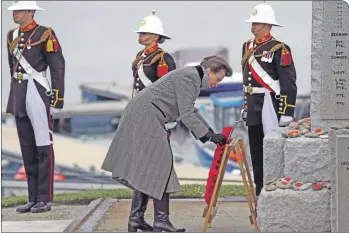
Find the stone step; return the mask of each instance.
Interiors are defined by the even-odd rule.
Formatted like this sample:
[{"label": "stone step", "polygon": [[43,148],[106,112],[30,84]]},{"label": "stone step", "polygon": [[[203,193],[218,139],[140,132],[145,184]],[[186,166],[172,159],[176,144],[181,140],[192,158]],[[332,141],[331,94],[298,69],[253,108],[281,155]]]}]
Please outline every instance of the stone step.
[{"label": "stone step", "polygon": [[314,138],[299,137],[299,138],[286,139],[284,146],[284,172],[285,176],[287,176],[306,182],[326,181],[330,181],[331,177],[330,168],[331,157],[330,152],[328,139]]},{"label": "stone step", "polygon": [[313,182],[321,180],[324,181],[329,181],[331,177],[330,167],[331,159],[328,139],[299,137],[297,138],[284,138],[280,132],[272,131],[265,136],[264,141],[264,180],[266,181],[287,176],[304,182]]},{"label": "stone step", "polygon": [[266,191],[263,189],[258,199],[257,212],[257,220],[260,232],[331,232],[330,207],[330,190],[326,189],[323,189],[319,191],[315,191],[311,188],[303,191],[296,191],[288,189],[284,190],[278,189],[274,191]]}]

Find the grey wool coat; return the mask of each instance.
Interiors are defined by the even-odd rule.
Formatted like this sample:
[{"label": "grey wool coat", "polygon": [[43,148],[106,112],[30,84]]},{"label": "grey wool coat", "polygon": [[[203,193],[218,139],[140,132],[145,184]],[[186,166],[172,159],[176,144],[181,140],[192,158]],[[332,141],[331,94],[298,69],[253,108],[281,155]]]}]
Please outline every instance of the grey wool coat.
[{"label": "grey wool coat", "polygon": [[[169,72],[159,80],[137,94],[134,98],[130,100],[123,112],[120,122],[101,168],[112,173],[112,178],[126,186],[140,191],[154,198],[161,200],[164,193],[171,193],[180,191],[180,185],[175,171],[173,165],[173,157],[168,138],[167,130],[165,128],[165,124],[180,119],[185,126],[192,132],[197,140],[204,136],[209,132],[209,128],[200,119],[194,107],[194,103],[198,96],[200,91],[208,88],[208,75],[205,69],[200,66],[195,67],[186,67]],[[199,74],[200,69],[201,76]]]}]

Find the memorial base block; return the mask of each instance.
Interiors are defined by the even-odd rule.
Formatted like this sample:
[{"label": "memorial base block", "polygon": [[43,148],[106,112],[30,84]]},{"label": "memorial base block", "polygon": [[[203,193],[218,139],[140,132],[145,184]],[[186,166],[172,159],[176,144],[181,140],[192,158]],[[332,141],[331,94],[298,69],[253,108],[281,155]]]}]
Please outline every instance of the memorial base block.
[{"label": "memorial base block", "polygon": [[264,141],[263,155],[264,157],[263,161],[264,179],[265,182],[277,178],[289,177],[304,182],[330,181],[331,177],[331,172],[330,168],[331,158],[328,139],[314,138],[307,138],[303,136],[295,138],[284,138],[281,134],[281,132],[271,131],[265,136]]},{"label": "memorial base block", "polygon": [[330,181],[331,177],[330,168],[331,157],[330,152],[328,139],[314,138],[298,137],[300,138],[291,138],[286,140],[284,146],[284,175],[304,182]]},{"label": "memorial base block", "polygon": [[263,152],[264,160],[263,158],[264,181],[267,181],[272,180],[278,178],[284,177],[284,153],[283,151],[284,145],[286,138],[282,137],[282,135],[277,131],[270,131],[265,137],[263,143]]},{"label": "memorial base block", "polygon": [[277,189],[277,190],[268,192],[263,189],[258,199],[257,212],[258,215],[257,220],[259,228],[261,232],[331,232],[330,207],[330,190],[326,189],[323,189],[319,191],[315,191],[310,188],[310,189],[304,191],[284,190]]}]

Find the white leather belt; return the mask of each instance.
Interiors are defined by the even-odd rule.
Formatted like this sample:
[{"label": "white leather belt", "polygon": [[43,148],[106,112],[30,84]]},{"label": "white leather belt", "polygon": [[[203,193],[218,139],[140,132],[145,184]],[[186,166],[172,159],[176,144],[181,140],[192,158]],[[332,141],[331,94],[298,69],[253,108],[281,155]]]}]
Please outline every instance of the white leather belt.
[{"label": "white leather belt", "polygon": [[263,87],[255,87],[247,86],[243,86],[243,89],[245,93],[252,94],[257,94],[264,93],[268,91],[268,92],[270,91]]},{"label": "white leather belt", "polygon": [[22,73],[14,72],[13,77],[14,78],[18,80],[27,80],[29,75],[25,73],[24,74]]},{"label": "white leather belt", "polygon": [[[13,78],[20,80],[27,80],[29,75],[30,74],[25,73],[21,73],[15,72],[14,71]],[[45,72],[37,72],[44,77],[45,77]]]}]

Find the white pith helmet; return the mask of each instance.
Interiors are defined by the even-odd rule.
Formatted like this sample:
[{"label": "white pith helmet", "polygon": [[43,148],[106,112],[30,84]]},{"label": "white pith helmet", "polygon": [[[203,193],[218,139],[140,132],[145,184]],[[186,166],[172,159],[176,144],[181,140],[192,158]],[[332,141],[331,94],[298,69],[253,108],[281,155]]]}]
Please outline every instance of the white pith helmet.
[{"label": "white pith helmet", "polygon": [[41,8],[37,5],[36,1],[13,1],[11,6],[7,9],[11,11],[18,10],[46,10],[42,8]]},{"label": "white pith helmet", "polygon": [[152,15],[148,16],[143,19],[139,28],[137,31],[134,32],[138,33],[145,32],[149,33],[153,33],[159,35],[160,35],[167,39],[172,39],[164,33],[162,21],[156,16],[155,15],[155,10],[153,10],[152,13]]},{"label": "white pith helmet", "polygon": [[282,27],[275,19],[275,14],[273,8],[269,5],[265,3],[263,3],[254,7],[254,10],[253,8],[250,18],[245,22],[256,23],[262,23],[269,24]]}]

